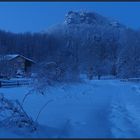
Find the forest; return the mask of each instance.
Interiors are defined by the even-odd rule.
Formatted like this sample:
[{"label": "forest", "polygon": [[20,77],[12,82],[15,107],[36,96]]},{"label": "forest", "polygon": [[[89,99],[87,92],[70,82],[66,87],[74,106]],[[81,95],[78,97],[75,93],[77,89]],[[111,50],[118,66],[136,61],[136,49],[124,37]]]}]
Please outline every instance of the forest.
[{"label": "forest", "polygon": [[56,79],[66,80],[70,80],[74,81],[79,79],[79,74],[84,73],[93,73],[93,75],[101,76],[104,75],[113,75],[120,78],[135,78],[140,76],[140,68],[139,70],[140,57],[139,53],[140,47],[140,30],[134,30],[123,25],[116,21],[113,21],[96,13],[86,12],[75,12],[71,11],[67,13],[64,22],[53,26],[49,28],[44,32],[32,33],[28,32],[22,33],[16,33],[8,32],[1,30],[0,33],[0,54],[20,54],[25,56],[34,60],[38,63],[38,66],[45,66],[48,62],[52,62],[56,63],[57,67],[61,72],[61,75],[55,75]]}]

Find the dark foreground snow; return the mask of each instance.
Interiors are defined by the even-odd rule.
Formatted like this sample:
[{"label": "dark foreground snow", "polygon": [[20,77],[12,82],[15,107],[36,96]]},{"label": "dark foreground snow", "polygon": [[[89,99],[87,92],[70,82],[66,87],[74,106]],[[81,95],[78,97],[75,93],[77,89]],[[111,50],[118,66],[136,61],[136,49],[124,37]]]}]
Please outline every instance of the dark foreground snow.
[{"label": "dark foreground snow", "polygon": [[[135,83],[121,82],[118,80],[94,80],[92,81],[85,81],[84,83],[74,84],[66,84],[53,87],[49,87],[45,95],[33,94],[28,96],[23,106],[29,115],[35,120],[40,109],[48,100],[53,99],[53,101],[47,105],[41,113],[38,119],[38,123],[40,124],[40,128],[36,132],[30,133],[20,130],[16,129],[12,129],[6,130],[4,128],[0,128],[0,137],[60,137],[95,138],[121,138],[125,138],[140,137],[140,85]],[[24,96],[30,89],[29,87],[18,87],[16,88],[0,88],[0,92],[4,93],[5,97],[12,99],[17,99],[21,102]]]}]

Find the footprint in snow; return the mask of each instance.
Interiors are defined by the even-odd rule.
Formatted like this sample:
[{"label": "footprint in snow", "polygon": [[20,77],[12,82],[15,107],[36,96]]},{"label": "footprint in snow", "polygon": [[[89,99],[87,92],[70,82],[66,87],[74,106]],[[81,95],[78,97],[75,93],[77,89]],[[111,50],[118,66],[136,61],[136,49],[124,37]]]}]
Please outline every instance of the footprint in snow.
[{"label": "footprint in snow", "polygon": [[132,90],[138,92],[136,93],[140,93],[140,87],[135,85],[135,86],[132,87]]},{"label": "footprint in snow", "polygon": [[86,122],[82,121],[84,122],[76,121],[75,124],[78,125],[86,125]]},{"label": "footprint in snow", "polygon": [[74,126],[82,126],[88,124],[84,121],[77,121],[71,120],[71,124]]}]

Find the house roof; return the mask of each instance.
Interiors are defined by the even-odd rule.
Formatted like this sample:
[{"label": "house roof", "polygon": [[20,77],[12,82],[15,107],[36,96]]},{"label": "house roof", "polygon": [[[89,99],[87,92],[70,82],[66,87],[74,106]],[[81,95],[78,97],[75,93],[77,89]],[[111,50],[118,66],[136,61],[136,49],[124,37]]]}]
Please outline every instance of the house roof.
[{"label": "house roof", "polygon": [[10,54],[6,55],[0,55],[0,60],[8,60],[9,61],[19,56],[25,59],[34,63],[35,63],[35,61],[26,57],[22,56],[24,55],[16,54]]}]

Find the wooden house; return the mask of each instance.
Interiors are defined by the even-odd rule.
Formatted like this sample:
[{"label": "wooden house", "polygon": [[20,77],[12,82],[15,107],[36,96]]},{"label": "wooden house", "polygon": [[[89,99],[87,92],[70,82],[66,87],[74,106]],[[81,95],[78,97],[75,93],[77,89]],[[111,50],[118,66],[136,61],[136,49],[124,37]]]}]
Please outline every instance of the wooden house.
[{"label": "wooden house", "polygon": [[34,62],[33,60],[26,57],[22,55],[16,54],[11,54],[9,55],[0,55],[0,62],[2,62],[5,68],[5,71],[4,69],[3,73],[5,72],[7,74],[11,76],[22,75],[30,75],[34,64],[35,64],[35,60]]}]

